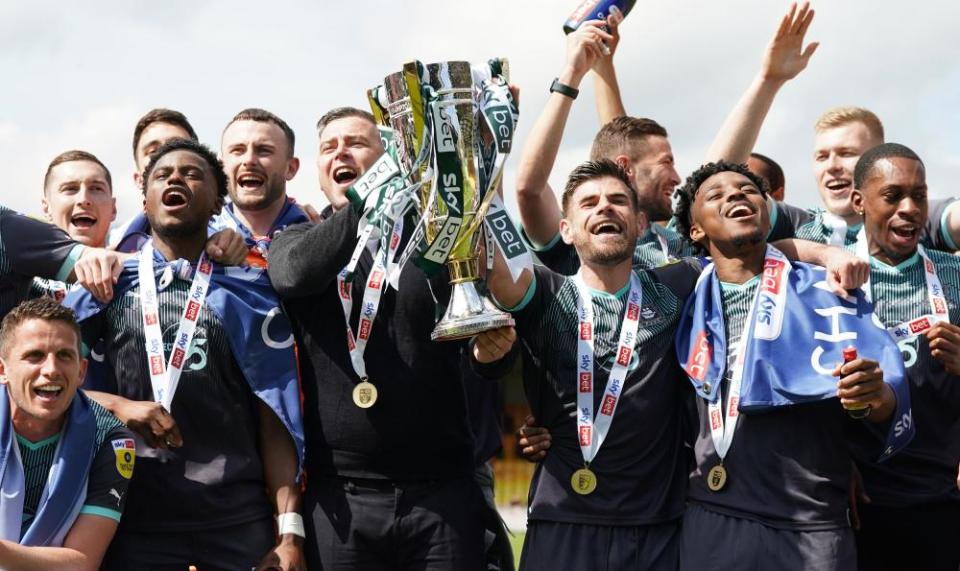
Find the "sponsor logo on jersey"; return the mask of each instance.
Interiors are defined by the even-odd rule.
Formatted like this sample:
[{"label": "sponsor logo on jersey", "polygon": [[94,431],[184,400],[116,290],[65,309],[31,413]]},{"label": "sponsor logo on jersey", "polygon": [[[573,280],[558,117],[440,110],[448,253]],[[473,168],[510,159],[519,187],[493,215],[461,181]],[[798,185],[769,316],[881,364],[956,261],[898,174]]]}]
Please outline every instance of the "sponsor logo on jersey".
[{"label": "sponsor logo on jersey", "polygon": [[135,461],[135,443],[133,439],[123,438],[110,441],[115,454],[116,462],[116,467],[120,475],[126,479],[132,478]]}]

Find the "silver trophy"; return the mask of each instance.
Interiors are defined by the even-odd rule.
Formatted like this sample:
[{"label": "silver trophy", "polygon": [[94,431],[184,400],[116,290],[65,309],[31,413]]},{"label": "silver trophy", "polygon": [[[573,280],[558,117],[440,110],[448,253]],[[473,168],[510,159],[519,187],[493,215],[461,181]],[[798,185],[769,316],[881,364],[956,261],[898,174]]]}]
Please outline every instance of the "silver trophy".
[{"label": "silver trophy", "polygon": [[[440,192],[433,193],[431,184],[424,184],[419,191],[419,207],[424,225],[425,246],[420,255],[423,264],[447,264],[452,290],[446,312],[430,335],[433,340],[453,340],[471,337],[481,332],[515,324],[513,318],[493,305],[477,288],[478,277],[479,239],[483,232],[478,215],[482,217],[483,200],[488,192],[496,192],[491,180],[482,180],[483,163],[479,151],[483,121],[478,120],[477,87],[474,83],[472,66],[467,62],[453,61],[422,66],[414,62],[406,64],[403,71],[385,77],[381,100],[386,108],[374,110],[393,129],[400,165],[410,184],[418,183],[431,165]],[[433,89],[422,89],[424,84]]]}]

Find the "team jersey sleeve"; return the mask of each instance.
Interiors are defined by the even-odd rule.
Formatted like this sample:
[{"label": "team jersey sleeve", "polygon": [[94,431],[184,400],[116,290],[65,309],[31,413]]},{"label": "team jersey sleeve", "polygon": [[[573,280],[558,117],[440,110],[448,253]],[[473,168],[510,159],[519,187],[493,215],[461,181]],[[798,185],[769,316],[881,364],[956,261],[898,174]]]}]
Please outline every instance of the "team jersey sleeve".
[{"label": "team jersey sleeve", "polygon": [[930,248],[943,251],[954,252],[960,248],[955,242],[949,231],[949,220],[952,206],[958,202],[956,198],[930,200],[928,204],[928,216],[925,227],[924,245]]},{"label": "team jersey sleeve", "polygon": [[700,275],[705,266],[704,259],[697,257],[685,257],[678,261],[652,270],[659,281],[668,287],[682,303],[693,290]]},{"label": "team jersey sleeve", "polygon": [[770,204],[770,231],[767,238],[768,242],[773,242],[778,240],[796,237],[796,230],[813,219],[813,214],[808,210],[793,206],[782,202],[778,202],[768,197],[768,204]]},{"label": "team jersey sleeve", "polygon": [[94,459],[89,478],[86,499],[80,513],[105,517],[119,522],[126,502],[128,485],[133,474],[135,462],[135,446],[132,433],[126,427],[118,427],[111,431],[103,441]]},{"label": "team jersey sleeve", "polygon": [[48,278],[63,281],[69,276],[84,247],[73,240],[63,231],[48,223],[18,214],[8,209],[0,209],[0,256],[6,263],[2,264],[12,273],[23,276]]},{"label": "team jersey sleeve", "polygon": [[546,245],[541,246],[533,243],[521,228],[520,233],[523,241],[537,257],[541,264],[553,271],[563,275],[574,275],[581,265],[575,249],[572,245],[564,243],[559,233]]},{"label": "team jersey sleeve", "polygon": [[564,276],[538,265],[534,270],[534,276],[524,298],[514,307],[504,309],[512,313],[515,319],[518,336],[528,341],[536,342],[538,332],[543,324],[543,317],[548,304],[554,300],[564,281]]}]

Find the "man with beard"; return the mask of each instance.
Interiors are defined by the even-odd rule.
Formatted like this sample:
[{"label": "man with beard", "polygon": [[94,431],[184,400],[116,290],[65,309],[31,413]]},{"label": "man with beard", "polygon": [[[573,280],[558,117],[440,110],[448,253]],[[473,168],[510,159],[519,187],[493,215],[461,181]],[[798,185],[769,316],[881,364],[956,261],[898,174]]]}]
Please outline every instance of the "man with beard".
[{"label": "man with beard", "polygon": [[[431,341],[438,301],[445,303],[451,292],[446,271],[429,280],[413,263],[400,270],[398,289],[387,287],[382,277],[385,254],[373,246],[362,253],[351,282],[342,273],[355,247],[359,214],[346,197],[347,190],[384,152],[372,115],[356,109],[342,108],[329,112],[318,121],[320,186],[332,206],[318,224],[290,226],[275,237],[270,249],[270,277],[293,321],[303,375],[304,415],[308,450],[304,511],[307,521],[306,557],[309,568],[420,569],[481,569],[484,561],[484,501],[472,476],[474,467],[472,442],[460,370],[462,343],[436,343]],[[344,314],[344,321],[330,318]],[[399,248],[409,237],[407,230]]]},{"label": "man with beard", "polygon": [[631,178],[613,161],[602,160],[583,163],[572,172],[562,197],[563,217],[559,224],[563,242],[574,247],[582,265],[572,278],[538,266],[514,282],[499,255],[487,283],[497,303],[513,313],[524,349],[524,386],[533,414],[553,434],[553,445],[543,462],[538,464],[531,487],[528,525],[520,565],[521,569],[598,568],[676,569],[678,555],[679,519],[683,511],[687,459],[682,443],[681,397],[690,390],[679,381],[681,373],[673,355],[672,334],[683,299],[689,291],[693,269],[682,263],[651,271],[632,271],[632,259],[641,222]]},{"label": "man with beard", "polygon": [[214,218],[213,229],[230,228],[242,234],[249,250],[246,262],[258,266],[265,266],[270,242],[275,234],[289,225],[308,221],[307,215],[286,192],[286,183],[295,176],[299,168],[299,159],[294,156],[295,135],[288,124],[276,115],[262,109],[250,108],[238,112],[224,129],[221,139],[221,153],[227,178],[230,201],[226,204],[222,213]]},{"label": "man with beard", "polygon": [[[740,164],[708,163],[692,174],[678,193],[677,216],[680,228],[708,252],[712,259],[686,305],[677,331],[677,356],[696,390],[697,427],[680,551],[681,569],[722,568],[851,569],[856,561],[855,543],[847,514],[852,456],[849,448],[862,424],[876,426],[881,439],[862,452],[873,459],[886,458],[908,443],[911,429],[899,423],[909,412],[909,396],[898,352],[884,330],[873,323],[863,295],[842,297],[819,290],[819,271],[803,264],[791,265],[780,251],[766,244],[769,222],[763,181]],[[843,409],[867,409],[867,421],[851,420]],[[852,344],[860,349],[860,358],[840,357],[842,347]],[[782,358],[786,346],[793,361]],[[835,386],[830,376],[841,377]]]},{"label": "man with beard", "polygon": [[0,330],[0,439],[3,452],[0,467],[3,478],[0,499],[0,568],[22,570],[71,569],[96,570],[120,520],[128,485],[135,464],[132,435],[115,417],[78,391],[87,364],[80,351],[80,331],[72,312],[50,299],[42,298],[24,302],[5,315]]},{"label": "man with beard", "polygon": [[[191,141],[176,138],[159,147],[144,170],[144,211],[154,235],[120,277],[117,297],[107,305],[91,303],[88,296],[68,294],[67,304],[77,308],[86,342],[103,340],[113,391],[89,394],[138,433],[138,474],[130,488],[126,516],[105,559],[105,569],[181,569],[192,563],[203,569],[232,569],[261,568],[302,569],[302,519],[299,515],[298,458],[302,458],[302,434],[294,354],[291,341],[275,334],[286,323],[278,314],[277,302],[262,270],[239,272],[210,263],[204,253],[209,218],[220,211],[227,191],[222,165],[208,148]],[[160,412],[136,423],[129,411],[156,410]],[[274,507],[279,515],[279,540],[272,519]]]},{"label": "man with beard", "polygon": [[[854,167],[862,154],[869,149],[884,142],[884,130],[880,119],[869,110],[858,107],[835,107],[825,112],[815,123],[813,166],[819,194],[825,209],[805,210],[786,205],[778,205],[779,216],[789,218],[789,227],[776,233],[777,237],[794,237],[840,246],[853,244],[862,224],[862,217],[853,209],[850,197],[853,189]],[[804,47],[804,38],[815,12],[805,3],[798,9],[794,3],[782,20],[766,50],[760,71],[728,116],[707,153],[708,161],[723,160],[737,163],[746,161],[755,145],[765,118],[779,90],[805,69],[818,44],[814,42]],[[958,203],[950,199],[932,202],[925,223],[925,242],[930,246],[944,250],[956,250],[960,239],[960,217],[953,214]]]},{"label": "man with beard", "polygon": [[[579,264],[573,247],[560,239],[557,229],[561,213],[548,179],[558,153],[565,125],[582,79],[592,69],[604,77],[603,68],[612,68],[612,55],[603,56],[603,41],[612,44],[619,20],[612,15],[606,23],[612,31],[605,31],[600,21],[588,21],[567,37],[567,62],[551,88],[550,98],[530,132],[520,158],[517,177],[517,199],[525,235],[540,260],[553,270],[566,274],[574,274]],[[639,235],[634,260],[639,267],[655,267],[693,252],[683,238],[671,230],[652,222],[671,218],[671,196],[680,179],[675,169],[673,153],[664,128],[652,119],[617,116],[605,123],[594,139],[591,160],[609,159],[620,165],[630,176],[638,198],[637,205],[642,216],[643,229]]]},{"label": "man with beard", "polygon": [[[562,197],[564,213],[560,228],[564,240],[574,246],[582,262],[579,272],[570,279],[539,266],[515,283],[499,260],[487,282],[497,301],[514,313],[525,352],[525,386],[532,410],[553,435],[553,445],[532,481],[528,529],[521,566],[528,569],[583,568],[674,568],[686,552],[680,549],[680,524],[689,462],[682,441],[682,412],[689,385],[683,383],[672,343],[683,303],[697,279],[702,264],[694,258],[652,270],[633,268],[631,259],[638,221],[633,190],[626,174],[610,161],[587,162],[573,171]],[[767,226],[755,223],[755,235],[743,242],[765,246]],[[794,244],[805,255],[824,255],[825,250]],[[862,382],[845,376],[841,384]],[[595,545],[609,546],[598,554]]]},{"label": "man with beard", "polygon": [[955,256],[925,249],[919,242],[928,207],[924,163],[910,148],[890,142],[870,149],[858,160],[854,172],[853,209],[865,222],[856,246],[857,254],[870,262],[870,281],[865,288],[872,297],[878,317],[898,343],[908,372],[917,433],[911,444],[890,461],[880,464],[864,451],[876,446],[879,435],[865,432],[856,452],[868,501],[859,506],[861,527],[857,537],[860,569],[957,569],[960,564],[960,545],[956,541],[960,523],[960,491],[956,486],[957,465],[960,460],[960,271],[960,260]]}]

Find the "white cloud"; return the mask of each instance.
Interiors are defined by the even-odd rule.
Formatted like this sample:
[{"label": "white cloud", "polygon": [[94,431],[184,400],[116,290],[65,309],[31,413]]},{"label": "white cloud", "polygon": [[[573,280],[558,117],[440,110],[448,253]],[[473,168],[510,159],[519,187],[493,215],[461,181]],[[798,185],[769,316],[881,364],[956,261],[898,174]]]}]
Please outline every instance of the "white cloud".
[{"label": "white cloud", "polygon": [[[358,0],[354,2],[242,1],[139,3],[108,1],[5,3],[0,8],[0,64],[6,79],[0,102],[0,166],[7,178],[0,202],[35,212],[46,162],[64,149],[80,147],[94,152],[112,168],[122,217],[136,212],[140,199],[132,187],[130,141],[135,120],[150,107],[165,106],[186,112],[204,141],[217,147],[221,127],[238,109],[262,106],[282,116],[297,130],[302,169],[288,190],[303,201],[321,202],[316,183],[314,122],[325,110],[342,104],[365,106],[364,92],[407,60],[510,58],[514,81],[523,89],[518,149],[546,99],[548,85],[563,67],[565,42],[560,26],[577,1],[542,0],[469,2]],[[785,166],[790,200],[807,207],[817,204],[809,162],[813,121],[827,106],[857,103],[874,109],[886,122],[888,138],[914,147],[926,159],[932,192],[938,195],[954,194],[960,167],[958,159],[960,63],[954,38],[960,7],[944,0],[905,4],[891,0],[817,1],[817,16],[808,36],[822,43],[807,72],[782,90],[757,146]],[[669,129],[682,176],[698,165],[722,119],[756,71],[763,48],[788,2],[764,0],[645,0],[637,4],[624,26],[618,66],[628,112],[655,118]],[[563,148],[551,180],[559,188],[566,173],[585,156],[597,126],[588,80],[570,118]],[[513,179],[514,157],[508,164],[507,188]]]}]

